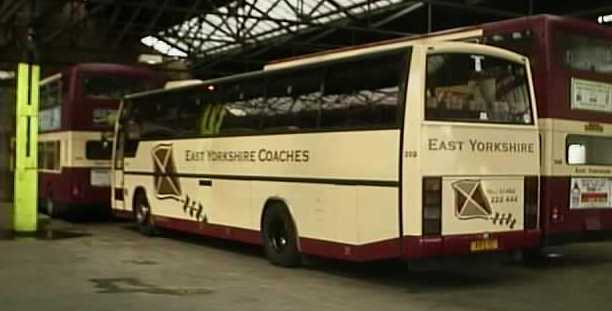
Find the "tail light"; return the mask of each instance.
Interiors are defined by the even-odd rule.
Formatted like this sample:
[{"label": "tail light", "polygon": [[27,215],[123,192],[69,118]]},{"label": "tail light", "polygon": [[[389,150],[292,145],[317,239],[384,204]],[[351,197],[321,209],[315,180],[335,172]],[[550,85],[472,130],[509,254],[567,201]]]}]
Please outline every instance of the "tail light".
[{"label": "tail light", "polygon": [[80,198],[82,195],[81,189],[80,189],[79,185],[73,185],[72,190],[72,196],[75,198]]},{"label": "tail light", "polygon": [[563,222],[563,216],[558,206],[554,206],[552,209],[551,214],[551,219],[553,223],[559,223]]},{"label": "tail light", "polygon": [[538,216],[539,208],[538,204],[539,184],[537,176],[527,176],[524,180],[524,217],[525,221],[524,226],[525,229],[536,229],[538,226]]},{"label": "tail light", "polygon": [[441,219],[442,215],[441,213],[442,201],[441,197],[442,193],[441,181],[441,177],[425,177],[423,180],[423,186],[422,207],[423,211],[422,230],[423,235],[441,235]]}]

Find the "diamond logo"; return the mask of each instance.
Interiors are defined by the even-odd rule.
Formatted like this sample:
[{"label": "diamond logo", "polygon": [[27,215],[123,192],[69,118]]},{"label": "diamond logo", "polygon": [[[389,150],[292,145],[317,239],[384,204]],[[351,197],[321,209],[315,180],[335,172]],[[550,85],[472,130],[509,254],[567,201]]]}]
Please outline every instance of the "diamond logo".
[{"label": "diamond logo", "polygon": [[156,192],[158,198],[176,198],[180,197],[182,193],[180,183],[178,178],[176,175],[176,169],[173,158],[172,148],[172,144],[161,144],[153,148],[152,154],[154,165],[154,184]]},{"label": "diamond logo", "polygon": [[489,219],[492,214],[491,206],[482,188],[480,180],[461,180],[452,183],[452,187],[455,193],[455,214],[460,219],[471,219],[476,218]]}]

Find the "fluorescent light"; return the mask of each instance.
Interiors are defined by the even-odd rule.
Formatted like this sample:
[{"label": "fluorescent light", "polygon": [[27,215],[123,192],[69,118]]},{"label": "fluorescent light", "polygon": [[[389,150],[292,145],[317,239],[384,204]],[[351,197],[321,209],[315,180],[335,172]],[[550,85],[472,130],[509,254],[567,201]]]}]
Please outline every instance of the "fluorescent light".
[{"label": "fluorescent light", "polygon": [[10,80],[15,78],[15,71],[10,71],[0,70],[0,80]]},{"label": "fluorescent light", "polygon": [[597,18],[597,21],[599,24],[608,23],[612,22],[612,14],[607,14],[609,15],[602,15]]},{"label": "fluorescent light", "polygon": [[162,55],[156,54],[142,54],[138,56],[138,62],[152,65],[159,64],[163,62],[163,59]]},{"label": "fluorescent light", "polygon": [[159,39],[153,36],[148,36],[141,39],[141,43],[154,49],[159,52],[168,56],[177,57],[187,57],[186,53],[170,45],[166,42]]}]

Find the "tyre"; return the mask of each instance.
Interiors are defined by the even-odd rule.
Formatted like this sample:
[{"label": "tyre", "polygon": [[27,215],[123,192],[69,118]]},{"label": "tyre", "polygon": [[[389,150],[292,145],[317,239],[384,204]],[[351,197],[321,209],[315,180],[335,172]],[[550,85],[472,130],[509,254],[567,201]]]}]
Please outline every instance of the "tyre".
[{"label": "tyre", "polygon": [[297,231],[290,214],[285,206],[281,204],[276,204],[267,208],[263,216],[262,225],[262,239],[266,256],[271,263],[277,265],[287,267],[293,267],[298,266],[301,262],[301,255],[298,250],[297,243]]},{"label": "tyre", "polygon": [[142,234],[149,236],[153,236],[156,232],[153,221],[150,204],[149,203],[144,192],[140,191],[135,195],[133,206],[135,219],[139,230]]}]

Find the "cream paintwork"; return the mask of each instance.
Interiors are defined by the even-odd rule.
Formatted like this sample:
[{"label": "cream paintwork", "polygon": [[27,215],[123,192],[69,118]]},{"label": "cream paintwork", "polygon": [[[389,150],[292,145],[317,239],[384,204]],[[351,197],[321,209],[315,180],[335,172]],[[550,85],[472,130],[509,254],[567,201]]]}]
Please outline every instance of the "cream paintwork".
[{"label": "cream paintwork", "polygon": [[[316,134],[281,135],[184,140],[172,141],[173,155],[178,173],[198,174],[288,177],[369,180],[398,182],[399,129],[375,131],[322,133]],[[201,178],[180,178],[183,195],[188,195],[203,205],[209,223],[258,230],[263,206],[270,197],[282,198],[289,207],[302,237],[327,240],[353,244],[361,244],[393,238],[399,235],[398,213],[397,209],[398,189],[389,187],[294,183],[290,182],[271,182],[212,179],[212,187],[202,187],[197,184]],[[186,150],[202,151],[211,150],[262,150],[281,150],[288,149],[309,151],[309,161],[295,163],[243,162],[185,161]],[[140,185],[147,189],[147,195],[156,215],[185,219],[191,219],[182,209],[183,204],[171,199],[158,200],[154,195],[153,177],[126,173],[124,178],[128,194],[123,202],[131,202],[135,187]],[[125,171],[150,172],[153,164],[151,149],[160,142],[140,142],[136,158],[125,160]],[[126,203],[125,210],[131,210],[131,205]]]},{"label": "cream paintwork", "polygon": [[[500,175],[511,176],[510,180],[517,176],[539,175],[538,124],[534,93],[532,83],[529,87],[534,124],[530,126],[518,125],[511,125],[424,121],[425,71],[411,71],[407,88],[404,131],[402,207],[404,235],[420,236],[422,232],[422,176],[447,176],[451,175],[469,177],[480,174],[480,177]],[[463,152],[431,152],[427,150],[428,138],[441,138],[465,140],[471,137],[491,141],[503,141],[513,138],[526,143],[535,143],[535,153],[531,154],[503,154],[494,154]],[[465,46],[461,43],[436,44],[435,48],[418,45],[414,45],[411,67],[424,68],[426,63],[426,55],[462,50],[470,53],[480,53],[512,60],[526,65],[528,80],[533,81],[528,59],[518,54],[493,47],[470,44]],[[459,228],[453,229],[448,220],[442,231],[459,232]],[[406,158],[406,152],[416,151],[417,158]],[[471,233],[481,232],[482,228],[475,225]],[[467,38],[469,33],[464,33]]]},{"label": "cream paintwork", "polygon": [[[341,132],[241,137],[231,137],[207,139],[185,139],[172,142],[178,173],[205,174],[219,174],[261,176],[357,179],[369,180],[398,181],[399,130],[384,130],[378,131]],[[261,149],[270,150],[307,150],[309,154],[309,162],[257,162],[185,161],[187,151],[255,151],[257,157]],[[150,151],[157,142],[141,142],[137,156],[132,159],[125,159],[125,171],[150,172],[153,164]],[[398,150],[390,154],[389,150]]]},{"label": "cream paintwork", "polygon": [[[549,118],[540,119],[540,130],[542,137],[543,147],[542,170],[542,175],[547,176],[565,176],[588,177],[612,177],[612,166],[600,165],[571,165],[567,164],[566,153],[566,138],[568,134],[573,134],[593,136],[612,137],[612,124],[603,123]],[[598,124],[602,129],[602,131],[589,131],[584,127],[589,124]]]},{"label": "cream paintwork", "polygon": [[[110,168],[110,160],[88,160],[85,155],[86,148],[85,147],[88,140],[102,140],[102,132],[96,131],[57,131],[59,132],[39,133],[39,142],[52,141],[60,141],[60,168]],[[56,171],[40,170],[46,172],[51,172],[60,173],[60,171]]]},{"label": "cream paintwork", "polygon": [[[260,221],[264,205],[271,198],[280,199],[286,203],[295,221],[300,237],[358,245],[397,238],[401,235],[421,235],[422,203],[422,177],[435,174],[460,178],[480,177],[487,183],[505,184],[522,189],[522,178],[526,175],[539,175],[539,149],[531,154],[518,156],[462,154],[439,156],[425,150],[428,135],[462,138],[473,137],[492,140],[511,137],[533,143],[538,141],[537,124],[525,126],[424,122],[424,101],[425,61],[427,53],[462,52],[483,54],[505,58],[528,65],[527,59],[517,54],[496,48],[463,43],[447,42],[433,45],[409,43],[403,46],[413,46],[407,90],[403,150],[400,150],[400,130],[316,133],[304,134],[192,139],[140,143],[136,157],[125,161],[125,170],[149,173],[153,170],[151,151],[157,143],[172,143],[177,172],[186,174],[229,175],[371,180],[396,182],[402,179],[403,185],[401,210],[404,231],[399,233],[399,188],[374,186],[356,186],[332,184],[212,179],[212,186],[199,186],[199,178],[180,178],[183,194],[198,193],[196,200],[204,206],[208,223],[256,230],[260,230]],[[309,161],[294,163],[185,161],[187,149],[198,151],[233,151],[258,150],[262,148],[282,150],[309,150]],[[135,175],[126,173],[124,177],[126,191],[124,205],[112,204],[115,209],[131,210],[134,191],[139,187],[145,188],[155,214],[182,219],[192,219],[183,211],[181,202],[170,199],[159,200],[155,197],[152,175]],[[476,223],[446,221],[443,233],[481,233],[498,229]],[[396,48],[403,45],[388,45],[344,52],[309,60],[315,62]],[[519,218],[515,229],[522,228],[522,208],[516,211]],[[417,156],[413,158],[404,157],[408,151],[416,151]],[[115,175],[114,185],[120,185],[121,173]],[[268,70],[279,69],[283,66],[270,66]],[[400,155],[403,166],[400,174]],[[514,205],[503,209],[516,209]],[[445,208],[445,214],[453,210]]]}]

